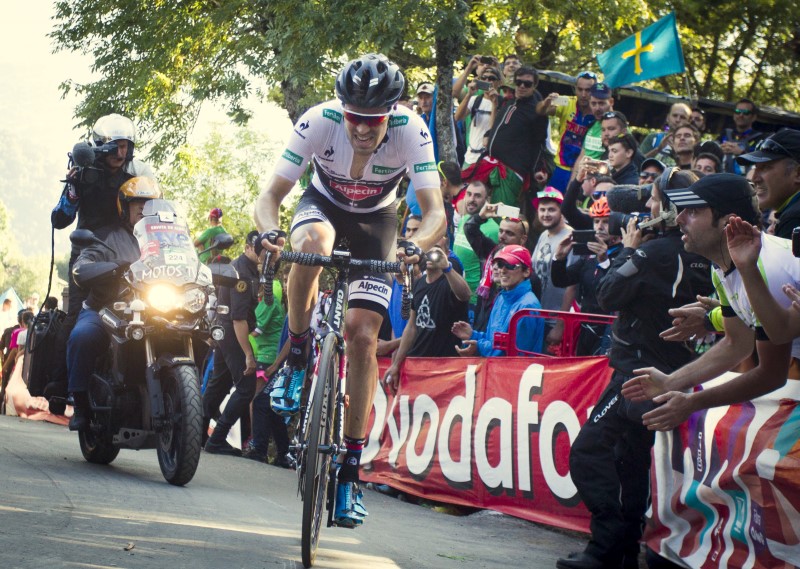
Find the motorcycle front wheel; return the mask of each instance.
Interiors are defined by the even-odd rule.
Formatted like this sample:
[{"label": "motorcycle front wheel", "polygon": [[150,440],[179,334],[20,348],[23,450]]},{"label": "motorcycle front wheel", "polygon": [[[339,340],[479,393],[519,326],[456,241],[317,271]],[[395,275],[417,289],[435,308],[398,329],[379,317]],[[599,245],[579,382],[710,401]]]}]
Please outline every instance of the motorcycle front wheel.
[{"label": "motorcycle front wheel", "polygon": [[159,434],[157,452],[160,468],[165,479],[171,484],[179,486],[187,484],[193,477],[199,463],[202,439],[202,409],[197,372],[193,366],[176,366],[164,370],[162,381],[162,390],[166,420],[163,428]]}]

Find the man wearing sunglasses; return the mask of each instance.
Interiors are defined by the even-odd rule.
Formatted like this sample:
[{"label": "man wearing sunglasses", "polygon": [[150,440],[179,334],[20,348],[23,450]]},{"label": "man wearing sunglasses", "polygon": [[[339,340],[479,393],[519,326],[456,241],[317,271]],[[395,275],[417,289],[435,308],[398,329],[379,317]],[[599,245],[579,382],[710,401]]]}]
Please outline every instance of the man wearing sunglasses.
[{"label": "man wearing sunglasses", "polygon": [[590,103],[592,88],[597,82],[597,76],[592,72],[585,71],[577,75],[574,88],[575,96],[567,98],[567,103],[563,105],[556,104],[561,98],[559,93],[554,92],[537,105],[537,111],[548,116],[556,116],[559,124],[559,143],[555,158],[555,169],[548,184],[564,193],[571,176],[572,169],[581,151],[585,136],[588,130],[596,120]]},{"label": "man wearing sunglasses", "polygon": [[[311,162],[315,168],[312,179],[300,200],[289,231],[293,251],[330,255],[335,245],[346,239],[353,258],[391,259],[395,257],[413,263],[445,234],[445,215],[431,136],[422,118],[397,103],[405,88],[405,80],[398,66],[381,54],[368,54],[346,64],[336,79],[337,99],[312,107],[300,118],[270,181],[257,200],[255,218],[262,235],[259,245],[274,255],[282,251],[286,238],[279,221],[279,206]],[[338,475],[340,481],[334,517],[337,525],[353,528],[363,523],[364,515],[358,483],[358,470],[378,373],[376,353],[378,333],[389,303],[391,286],[389,275],[374,276],[356,272],[351,274],[349,308],[346,316],[349,408],[344,427],[345,459]],[[273,409],[288,413],[297,410],[305,372],[310,316],[316,300],[320,268],[293,264],[290,271],[287,291],[290,353],[273,392]],[[423,220],[413,238],[396,243],[397,221],[395,204],[398,185],[406,173],[414,185]]]},{"label": "man wearing sunglasses", "polygon": [[481,75],[468,84],[468,95],[462,99],[454,115],[454,121],[466,120],[466,136],[467,147],[462,168],[465,168],[479,160],[485,151],[485,135],[494,123],[496,111],[501,98],[497,90],[501,84],[502,78],[500,70],[486,64]]},{"label": "man wearing sunglasses", "polygon": [[646,158],[656,157],[667,166],[675,166],[674,152],[671,145],[674,131],[680,126],[689,122],[691,115],[691,109],[686,103],[674,103],[670,108],[666,122],[667,123],[663,132],[653,132],[647,135],[638,148]]},{"label": "man wearing sunglasses", "polygon": [[725,155],[723,159],[723,171],[742,175],[745,173],[741,163],[737,161],[736,157],[749,152],[753,152],[760,141],[764,139],[765,134],[754,129],[753,125],[757,119],[758,109],[753,101],[743,98],[736,102],[733,116],[734,128],[727,128],[719,140],[720,144]]},{"label": "man wearing sunglasses", "polygon": [[791,239],[794,227],[800,227],[800,131],[789,129],[783,129],[760,143],[757,150],[737,157],[736,161],[743,166],[755,165],[752,182],[755,186],[760,211],[774,210],[778,222],[775,228],[775,236]]},{"label": "man wearing sunglasses", "polygon": [[543,156],[547,137],[548,121],[546,116],[537,112],[536,108],[537,102],[541,101],[541,96],[536,90],[538,79],[538,72],[531,67],[521,66],[515,73],[515,98],[502,103],[496,114],[493,126],[486,136],[487,155],[473,166],[464,171],[465,180],[478,180],[489,184],[493,189],[492,198],[495,203],[499,202],[518,207],[520,194],[524,187],[530,183],[530,177]]}]

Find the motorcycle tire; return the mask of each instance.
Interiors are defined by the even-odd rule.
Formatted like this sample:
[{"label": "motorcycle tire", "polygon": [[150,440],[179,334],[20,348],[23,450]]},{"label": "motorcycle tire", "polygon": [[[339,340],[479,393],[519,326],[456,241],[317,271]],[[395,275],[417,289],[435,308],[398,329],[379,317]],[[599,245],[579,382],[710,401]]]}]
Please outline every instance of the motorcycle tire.
[{"label": "motorcycle tire", "polygon": [[178,486],[186,485],[194,476],[199,463],[202,440],[202,407],[196,368],[189,366],[177,366],[163,370],[162,386],[165,414],[167,418],[163,429],[158,436],[157,455],[162,474],[168,483]]},{"label": "motorcycle tire", "polygon": [[116,458],[120,451],[120,447],[112,442],[111,437],[105,433],[101,434],[95,433],[91,428],[79,431],[79,442],[82,454],[87,462],[95,464],[109,464]]}]

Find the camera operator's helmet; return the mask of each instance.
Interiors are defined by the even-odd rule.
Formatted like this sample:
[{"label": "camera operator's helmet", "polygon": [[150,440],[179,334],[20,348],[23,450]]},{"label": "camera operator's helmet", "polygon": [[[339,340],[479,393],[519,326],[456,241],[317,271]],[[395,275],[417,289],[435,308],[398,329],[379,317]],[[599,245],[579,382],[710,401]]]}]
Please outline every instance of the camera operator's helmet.
[{"label": "camera operator's helmet", "polygon": [[358,59],[351,61],[344,67],[337,78],[335,86],[336,94],[343,104],[370,109],[391,107],[397,103],[404,91],[405,80],[398,66],[389,60],[384,54],[366,54]]},{"label": "camera operator's helmet", "polygon": [[118,114],[109,114],[98,119],[93,127],[92,138],[95,145],[99,147],[112,142],[120,140],[127,140],[129,143],[126,157],[126,161],[130,161],[133,157],[133,150],[136,140],[136,129],[131,119]]},{"label": "camera operator's helmet", "polygon": [[611,212],[608,201],[606,196],[602,196],[594,202],[591,207],[589,211],[590,217],[595,218],[602,218],[609,217]]},{"label": "camera operator's helmet", "polygon": [[120,220],[127,223],[129,216],[129,204],[135,200],[141,200],[158,199],[162,197],[162,193],[154,179],[148,177],[141,176],[131,178],[122,184],[118,192],[117,203],[117,209]]}]

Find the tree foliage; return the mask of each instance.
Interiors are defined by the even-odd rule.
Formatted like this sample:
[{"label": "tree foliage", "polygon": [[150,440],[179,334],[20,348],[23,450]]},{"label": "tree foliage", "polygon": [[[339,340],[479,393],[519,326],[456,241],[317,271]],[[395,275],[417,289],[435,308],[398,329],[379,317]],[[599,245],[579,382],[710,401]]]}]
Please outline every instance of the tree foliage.
[{"label": "tree foliage", "polygon": [[[116,0],[57,0],[57,26],[51,34],[58,49],[76,49],[93,55],[99,79],[87,85],[64,81],[63,91],[76,90],[82,100],[75,114],[87,126],[104,113],[120,112],[137,117],[151,143],[151,158],[160,162],[182,144],[204,101],[224,102],[232,120],[241,124],[248,120],[253,102],[269,95],[285,107],[294,121],[307,106],[331,97],[334,75],[347,58],[368,51],[383,51],[407,70],[409,78],[436,78],[440,87],[440,108],[449,109],[449,79],[453,70],[472,53],[519,53],[527,63],[572,74],[583,68],[597,69],[595,56],[675,8],[687,62],[688,78],[694,95],[729,100],[748,95],[761,103],[797,109],[795,94],[800,86],[800,14],[792,0],[686,0],[677,4],[667,0],[481,0],[385,0],[339,0],[299,2],[292,0]],[[672,76],[645,85],[685,94],[683,76]]]},{"label": "tree foliage", "polygon": [[[47,290],[49,267],[49,258],[42,256],[36,256],[26,257],[21,254],[16,238],[10,228],[8,211],[2,201],[0,201],[0,292],[13,287],[21,298],[26,299],[36,291],[43,299]],[[60,289],[51,291],[51,295],[60,296]]]}]

